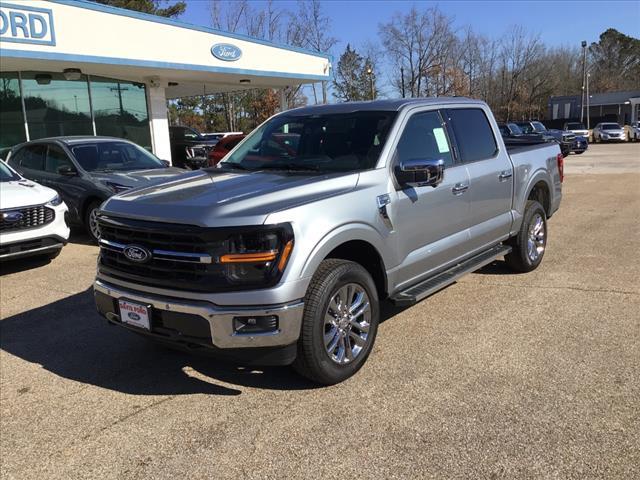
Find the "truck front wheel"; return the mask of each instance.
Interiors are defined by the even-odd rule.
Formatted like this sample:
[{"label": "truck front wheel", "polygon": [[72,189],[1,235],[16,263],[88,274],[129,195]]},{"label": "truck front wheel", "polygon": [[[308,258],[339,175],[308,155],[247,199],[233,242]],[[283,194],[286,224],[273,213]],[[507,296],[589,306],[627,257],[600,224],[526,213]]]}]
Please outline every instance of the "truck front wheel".
[{"label": "truck front wheel", "polygon": [[327,259],[321,263],[310,284],[305,297],[305,305],[301,333],[298,343],[297,357],[293,365],[300,374],[317,383],[328,385],[336,384],[354,375],[364,364],[373,346],[379,321],[379,304],[376,287],[370,274],[360,264],[340,259]]},{"label": "truck front wheel", "polygon": [[513,248],[512,252],[505,256],[505,261],[510,268],[518,272],[529,272],[537,268],[541,262],[546,248],[547,236],[547,224],[545,210],[539,202],[532,200],[528,200],[526,204],[523,221],[517,236],[511,239],[511,244]]}]

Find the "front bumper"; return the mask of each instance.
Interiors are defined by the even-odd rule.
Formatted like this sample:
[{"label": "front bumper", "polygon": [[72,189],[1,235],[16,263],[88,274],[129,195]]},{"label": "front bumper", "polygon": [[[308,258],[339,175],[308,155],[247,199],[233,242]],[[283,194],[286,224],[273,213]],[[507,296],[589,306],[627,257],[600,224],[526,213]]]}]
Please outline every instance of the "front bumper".
[{"label": "front bumper", "polygon": [[[208,302],[156,295],[122,287],[97,279],[94,284],[94,294],[98,311],[104,317],[112,323],[127,327],[139,333],[162,337],[169,342],[195,345],[215,349],[243,349],[285,347],[294,344],[300,335],[304,304],[302,300],[277,305],[224,307]],[[121,322],[119,314],[118,299],[124,299],[151,306],[151,330],[149,331],[130,326]],[[278,318],[278,328],[273,332],[241,334],[234,330],[234,317],[273,316]]]}]

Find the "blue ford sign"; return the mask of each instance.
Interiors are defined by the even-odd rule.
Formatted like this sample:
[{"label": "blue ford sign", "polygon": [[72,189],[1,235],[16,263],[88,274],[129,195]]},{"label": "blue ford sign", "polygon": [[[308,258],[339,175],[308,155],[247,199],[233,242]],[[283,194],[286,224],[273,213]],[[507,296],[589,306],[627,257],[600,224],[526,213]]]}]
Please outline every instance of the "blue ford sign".
[{"label": "blue ford sign", "polygon": [[2,2],[0,5],[0,40],[7,42],[23,43],[55,46],[56,45],[52,11],[47,9],[21,5],[16,5]]},{"label": "blue ford sign", "polygon": [[242,54],[241,49],[231,44],[224,44],[216,44],[211,47],[211,52],[213,56],[220,60],[227,61],[236,61],[241,58]]}]

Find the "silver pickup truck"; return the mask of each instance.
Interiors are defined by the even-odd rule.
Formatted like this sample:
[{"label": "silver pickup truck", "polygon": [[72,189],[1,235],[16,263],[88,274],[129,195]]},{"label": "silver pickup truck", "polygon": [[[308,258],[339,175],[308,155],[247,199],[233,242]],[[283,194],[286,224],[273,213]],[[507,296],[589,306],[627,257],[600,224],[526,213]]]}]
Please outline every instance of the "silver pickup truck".
[{"label": "silver pickup truck", "polygon": [[103,204],[99,217],[101,235],[95,298],[99,313],[108,321],[172,346],[215,353],[247,364],[292,365],[303,375],[321,384],[333,384],[348,378],[363,366],[375,341],[382,299],[409,306],[501,256],[515,272],[533,271],[541,262],[547,242],[547,219],[560,207],[564,160],[556,143],[505,145],[489,107],[483,102],[460,98],[435,98],[339,104],[307,107],[280,113],[262,124],[214,168],[189,173],[165,182],[116,195]]}]

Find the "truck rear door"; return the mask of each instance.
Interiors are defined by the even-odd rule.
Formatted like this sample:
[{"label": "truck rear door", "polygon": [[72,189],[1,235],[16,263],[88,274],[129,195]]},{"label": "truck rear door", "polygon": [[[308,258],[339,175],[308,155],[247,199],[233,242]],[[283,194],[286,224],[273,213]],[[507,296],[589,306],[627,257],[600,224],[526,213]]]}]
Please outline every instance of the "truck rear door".
[{"label": "truck rear door", "polygon": [[503,142],[497,140],[489,118],[490,112],[478,106],[446,110],[447,123],[454,138],[460,160],[467,168],[469,174],[470,226],[470,250],[475,251],[499,242],[508,237],[512,222],[513,166]]}]

